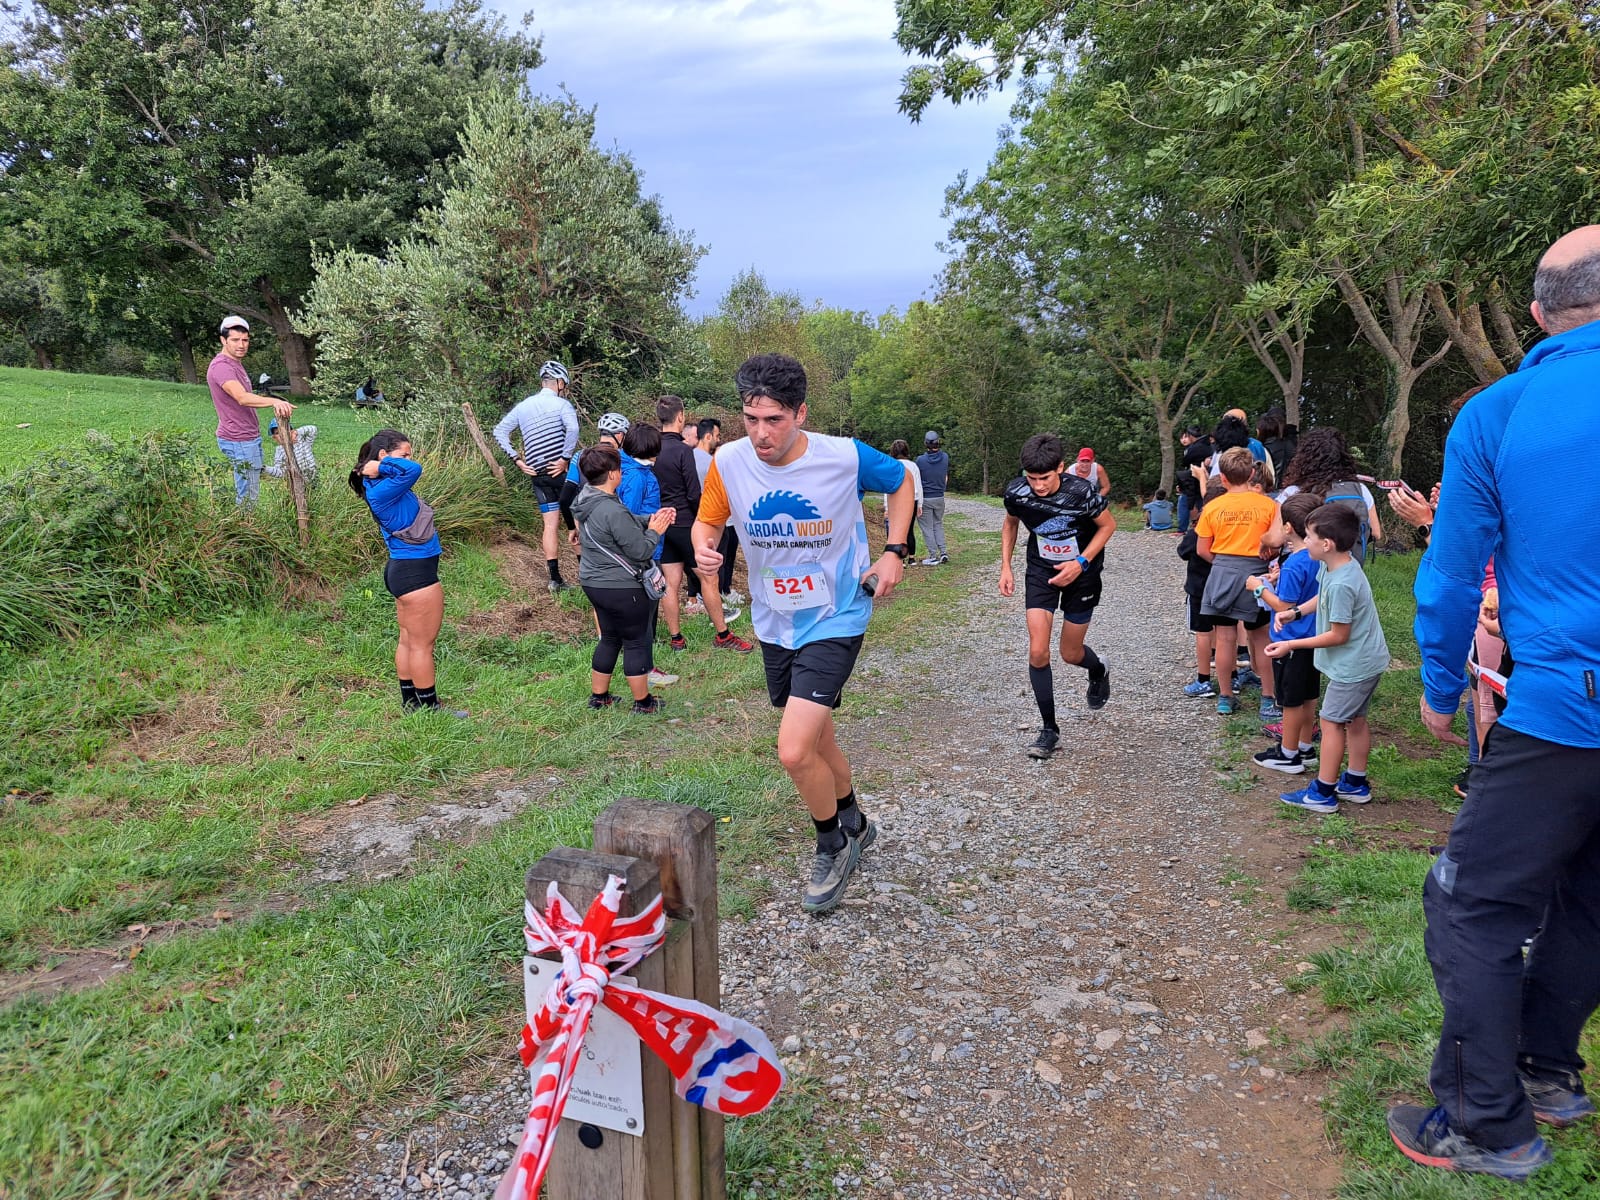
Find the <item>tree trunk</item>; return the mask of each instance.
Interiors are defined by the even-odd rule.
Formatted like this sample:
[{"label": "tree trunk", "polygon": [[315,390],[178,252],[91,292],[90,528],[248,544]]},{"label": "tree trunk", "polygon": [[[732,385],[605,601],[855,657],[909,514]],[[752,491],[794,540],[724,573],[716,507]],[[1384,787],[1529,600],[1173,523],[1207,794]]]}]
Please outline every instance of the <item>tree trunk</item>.
[{"label": "tree trunk", "polygon": [[177,331],[174,335],[179,354],[180,377],[184,383],[191,384],[199,383],[193,345],[187,335],[181,331]]},{"label": "tree trunk", "polygon": [[310,383],[313,373],[311,341],[295,330],[286,306],[266,278],[256,280],[256,287],[264,302],[275,336],[278,341],[290,379],[290,393],[297,396],[311,395]]},{"label": "tree trunk", "polygon": [[1171,496],[1175,479],[1176,459],[1173,434],[1175,422],[1157,412],[1157,423],[1160,442],[1160,459],[1161,469],[1159,487]]},{"label": "tree trunk", "polygon": [[1421,372],[1413,369],[1396,369],[1391,367],[1387,373],[1388,413],[1382,425],[1383,448],[1382,469],[1388,478],[1400,478],[1402,474],[1401,463],[1410,428],[1409,395]]},{"label": "tree trunk", "polygon": [[54,364],[47,348],[42,345],[31,345],[37,368],[43,370],[50,370],[54,368]]}]

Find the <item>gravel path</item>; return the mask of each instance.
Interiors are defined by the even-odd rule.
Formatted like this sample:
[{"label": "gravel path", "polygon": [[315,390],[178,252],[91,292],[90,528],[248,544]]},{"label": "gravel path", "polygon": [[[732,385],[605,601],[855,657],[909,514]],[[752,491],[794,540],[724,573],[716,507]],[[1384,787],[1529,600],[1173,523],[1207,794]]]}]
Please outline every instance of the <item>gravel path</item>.
[{"label": "gravel path", "polygon": [[[1223,880],[1271,871],[1250,833],[1270,818],[1260,802],[1222,792],[1211,764],[1216,718],[1175,694],[1191,669],[1178,562],[1170,536],[1122,532],[1109,545],[1105,595],[1088,640],[1112,668],[1113,698],[1102,713],[1085,710],[1082,671],[1055,666],[1063,751],[1044,764],[1022,754],[1038,727],[1026,676],[1022,597],[998,598],[993,559],[974,572],[970,591],[925,652],[897,656],[868,646],[853,689],[909,698],[868,717],[846,716],[840,737],[858,770],[864,807],[884,828],[844,906],[825,920],[798,913],[801,856],[775,864],[776,896],[752,920],[723,926],[724,1008],[757,1021],[781,1048],[793,1074],[818,1079],[826,1094],[817,1137],[856,1150],[862,1169],[836,1179],[836,1192],[908,1200],[954,1197],[1184,1197],[1295,1198],[1331,1195],[1338,1168],[1324,1142],[1316,1084],[1275,1067],[1274,1030],[1299,1025],[1308,1001],[1287,994],[1282,981],[1304,952],[1274,938],[1278,916]],[[421,1193],[486,1198],[519,1133],[527,1083],[515,1076],[411,1134],[406,1179],[399,1176],[405,1143],[375,1144],[350,1179],[316,1194],[350,1200]],[[999,529],[999,509],[952,498],[961,532]]]}]

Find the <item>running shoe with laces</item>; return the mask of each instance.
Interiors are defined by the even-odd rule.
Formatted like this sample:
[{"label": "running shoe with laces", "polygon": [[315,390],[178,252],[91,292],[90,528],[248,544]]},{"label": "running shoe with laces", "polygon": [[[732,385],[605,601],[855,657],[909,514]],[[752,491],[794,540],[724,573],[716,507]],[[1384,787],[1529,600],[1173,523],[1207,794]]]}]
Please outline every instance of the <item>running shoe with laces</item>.
[{"label": "running shoe with laces", "polygon": [[730,624],[739,618],[742,614],[742,609],[737,607],[730,607],[724,604],[724,620],[726,624]]},{"label": "running shoe with laces", "polygon": [[1305,768],[1301,756],[1297,753],[1287,753],[1281,743],[1252,755],[1252,761],[1265,768],[1288,774],[1302,774]]},{"label": "running shoe with laces", "polygon": [[1260,677],[1247,666],[1241,666],[1234,671],[1233,678],[1233,689],[1236,693],[1249,688],[1259,688],[1262,682]]},{"label": "running shoe with laces", "polygon": [[1282,710],[1273,698],[1263,696],[1259,705],[1259,719],[1264,722],[1273,722],[1280,723],[1280,729],[1283,715]]},{"label": "running shoe with laces", "polygon": [[1262,725],[1261,732],[1265,735],[1279,741],[1282,739],[1283,729],[1281,720],[1274,723]]},{"label": "running shoe with laces", "polygon": [[686,651],[688,647],[686,638],[680,633],[678,634],[669,635],[668,643],[670,648],[674,651]]},{"label": "running shoe with laces", "polygon": [[617,698],[608,692],[604,694],[591,694],[587,702],[587,707],[591,709],[602,709],[611,707],[617,703]]},{"label": "running shoe with laces", "polygon": [[738,636],[729,629],[725,629],[722,634],[717,634],[713,640],[713,647],[721,649],[730,649],[741,654],[751,653],[755,648],[753,643]]},{"label": "running shoe with laces", "polygon": [[702,599],[698,597],[693,597],[684,602],[681,613],[686,616],[706,616],[706,608]]},{"label": "running shoe with laces", "polygon": [[1092,710],[1103,709],[1111,694],[1109,666],[1102,661],[1102,670],[1098,677],[1090,675],[1086,693],[1086,704]]},{"label": "running shoe with laces", "polygon": [[1060,735],[1058,730],[1043,728],[1032,744],[1027,748],[1026,752],[1029,757],[1037,759],[1048,759],[1056,752],[1059,742]]},{"label": "running shoe with laces", "polygon": [[572,586],[563,580],[550,580],[546,586],[548,591],[553,594],[560,594],[572,590]]},{"label": "running shoe with laces", "polygon": [[725,607],[730,605],[741,606],[747,603],[747,597],[736,589],[731,589],[722,595],[722,600]]},{"label": "running shoe with laces", "polygon": [[647,686],[654,687],[667,686],[679,682],[680,676],[668,673],[652,668],[647,677]]},{"label": "running shoe with laces", "polygon": [[1580,1077],[1576,1073],[1536,1071],[1525,1065],[1518,1068],[1518,1076],[1532,1108],[1536,1121],[1556,1127],[1566,1127],[1595,1114],[1597,1108],[1586,1094]]},{"label": "running shoe with laces", "polygon": [[1229,716],[1237,713],[1237,705],[1233,696],[1219,696],[1216,705],[1216,712],[1220,715]]},{"label": "running shoe with laces", "polygon": [[1305,788],[1289,793],[1280,794],[1280,801],[1288,806],[1324,815],[1338,812],[1338,795],[1327,796],[1318,791],[1314,786],[1309,785]]},{"label": "running shoe with laces", "polygon": [[631,713],[643,715],[652,715],[660,712],[664,707],[664,701],[659,697],[652,694],[641,700],[634,701],[631,708]]},{"label": "running shoe with laces", "polygon": [[936,556],[931,555],[921,560],[919,565],[927,566],[938,565],[940,559]]},{"label": "running shoe with laces", "polygon": [[1208,679],[1202,681],[1197,679],[1184,686],[1182,693],[1185,697],[1193,699],[1209,698],[1217,696],[1217,690],[1214,683]]},{"label": "running shoe with laces", "polygon": [[1553,1155],[1547,1143],[1539,1135],[1518,1146],[1494,1151],[1477,1144],[1451,1128],[1446,1111],[1441,1107],[1428,1108],[1421,1105],[1396,1105],[1387,1111],[1387,1124],[1392,1140],[1406,1157],[1422,1165],[1453,1171],[1484,1174],[1515,1180],[1525,1179],[1552,1161]]},{"label": "running shoe with laces", "polygon": [[1370,801],[1372,794],[1369,782],[1365,777],[1358,781],[1352,779],[1347,772],[1343,772],[1335,786],[1336,796],[1356,804],[1364,804]]},{"label": "running shoe with laces", "polygon": [[938,559],[938,564],[948,564],[949,558],[947,554],[941,553]]},{"label": "running shoe with laces", "polygon": [[862,844],[856,839],[845,834],[842,846],[836,851],[818,850],[815,855],[811,878],[803,890],[802,910],[809,913],[820,914],[835,908],[841,901],[850,877],[858,862]]},{"label": "running shoe with laces", "polygon": [[845,827],[841,818],[841,827],[845,829],[847,837],[857,842],[858,846],[858,852],[864,851],[875,843],[879,833],[877,823],[863,816],[861,826],[855,830]]}]

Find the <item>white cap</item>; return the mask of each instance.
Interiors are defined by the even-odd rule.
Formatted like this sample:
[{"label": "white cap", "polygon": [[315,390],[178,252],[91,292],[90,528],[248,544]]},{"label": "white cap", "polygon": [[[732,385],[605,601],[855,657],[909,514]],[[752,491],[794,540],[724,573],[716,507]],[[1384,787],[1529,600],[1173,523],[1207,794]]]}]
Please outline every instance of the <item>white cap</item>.
[{"label": "white cap", "polygon": [[249,333],[250,327],[245,318],[236,314],[226,316],[222,319],[219,329],[219,334],[225,334],[231,330],[237,328]]}]

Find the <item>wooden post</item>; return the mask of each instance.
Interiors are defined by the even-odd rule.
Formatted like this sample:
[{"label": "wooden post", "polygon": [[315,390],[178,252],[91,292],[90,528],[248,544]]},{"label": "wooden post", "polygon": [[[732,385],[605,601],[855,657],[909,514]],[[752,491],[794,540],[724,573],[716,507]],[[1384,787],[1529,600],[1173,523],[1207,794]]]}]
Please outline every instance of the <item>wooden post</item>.
[{"label": "wooden post", "polygon": [[[601,1129],[565,1118],[560,1123],[544,1189],[549,1200],[673,1200],[673,1138],[672,1107],[682,1105],[673,1093],[670,1073],[659,1059],[636,1042],[633,1046],[642,1057],[644,1125],[643,1136]],[[525,883],[527,899],[542,911],[550,881],[554,880],[569,901],[583,913],[613,873],[627,880],[620,913],[631,916],[650,903],[660,890],[659,873],[653,863],[642,859],[559,847],[550,851],[528,871]],[[641,987],[667,992],[666,961],[668,946],[640,962],[633,975]]]},{"label": "wooden post", "polygon": [[310,522],[305,480],[294,453],[291,422],[288,417],[277,418],[277,429],[274,438],[284,450],[286,459],[285,474],[289,484],[296,511],[300,543],[302,550],[309,548],[310,534]]},{"label": "wooden post", "polygon": [[[715,819],[703,810],[670,802],[623,798],[610,805],[596,820],[594,844],[597,852],[627,856],[655,865],[667,913],[687,936],[672,938],[657,956],[665,959],[665,993],[694,999],[713,1008],[720,1008],[720,983]],[[726,1200],[724,1118],[675,1098],[672,1109],[674,1200]]]},{"label": "wooden post", "polygon": [[470,402],[462,402],[461,408],[468,431],[500,485],[505,487],[505,472],[495,457],[483,434]]}]

